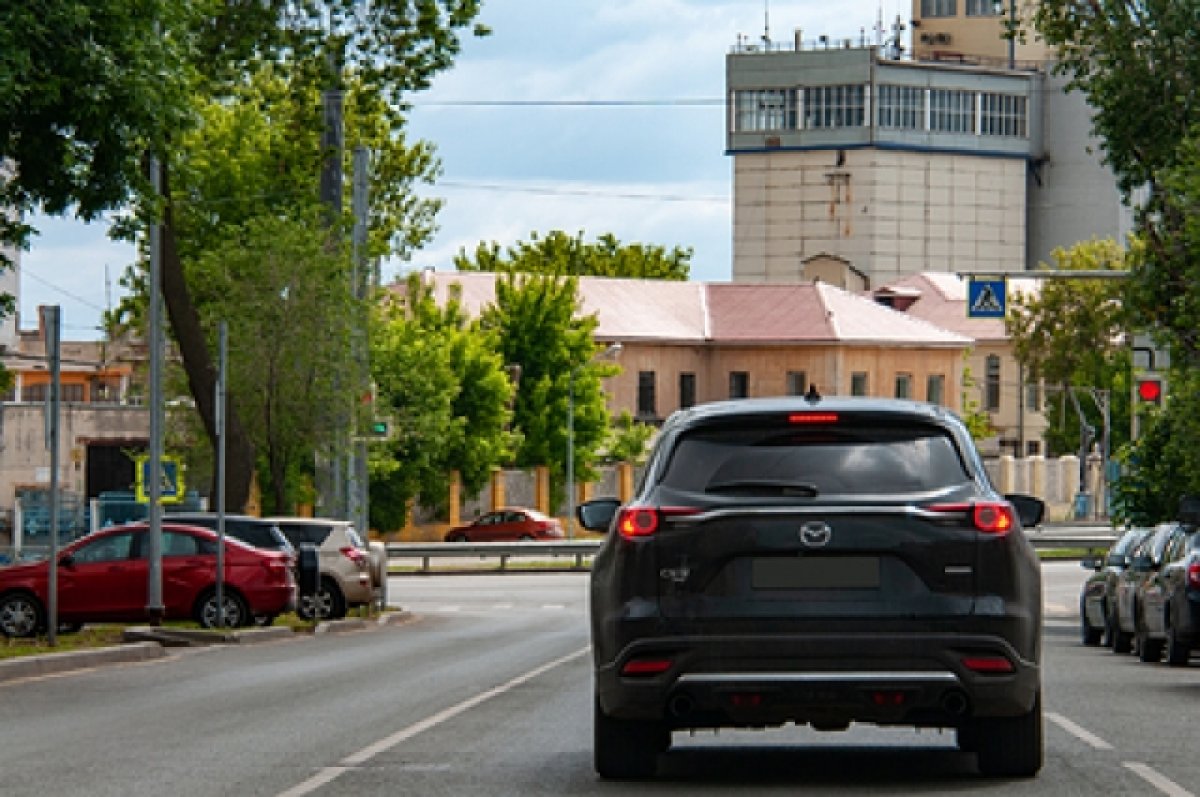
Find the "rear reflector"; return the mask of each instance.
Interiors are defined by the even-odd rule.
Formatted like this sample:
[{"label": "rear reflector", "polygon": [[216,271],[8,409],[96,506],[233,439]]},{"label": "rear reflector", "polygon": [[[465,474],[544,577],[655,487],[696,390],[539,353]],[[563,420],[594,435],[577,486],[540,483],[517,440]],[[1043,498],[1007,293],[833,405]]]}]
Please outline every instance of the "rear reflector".
[{"label": "rear reflector", "polygon": [[875,706],[884,707],[886,706],[897,707],[903,706],[907,700],[907,695],[904,691],[892,690],[880,690],[869,693],[872,702]]},{"label": "rear reflector", "polygon": [[672,660],[668,658],[640,658],[627,661],[620,671],[622,676],[652,676],[662,674],[671,668]]},{"label": "rear reflector", "polygon": [[367,557],[366,553],[356,547],[350,546],[340,548],[340,553],[352,561],[357,565],[365,565]]},{"label": "rear reflector", "polygon": [[1002,656],[972,656],[962,658],[961,663],[970,671],[982,674],[1003,674],[1012,673],[1015,669],[1011,661]]}]

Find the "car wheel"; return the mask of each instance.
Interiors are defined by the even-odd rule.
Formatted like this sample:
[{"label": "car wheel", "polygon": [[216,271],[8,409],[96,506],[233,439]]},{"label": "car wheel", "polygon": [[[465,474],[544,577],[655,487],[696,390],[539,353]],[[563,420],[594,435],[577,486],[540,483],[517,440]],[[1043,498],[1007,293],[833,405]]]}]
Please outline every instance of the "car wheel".
[{"label": "car wheel", "polygon": [[34,596],[24,593],[13,593],[0,598],[0,633],[7,637],[32,637],[42,629],[45,623],[45,614],[42,605]]},{"label": "car wheel", "polygon": [[1039,692],[1029,713],[1015,717],[1000,717],[977,720],[972,736],[976,747],[978,767],[982,775],[1004,777],[1033,777],[1042,767],[1044,755],[1042,706]]},{"label": "car wheel", "polygon": [[1084,645],[1091,646],[1099,645],[1103,634],[1103,629],[1098,629],[1091,626],[1087,616],[1086,607],[1081,598],[1080,606],[1081,628],[1081,640]]},{"label": "car wheel", "polygon": [[1121,629],[1119,624],[1115,624],[1112,636],[1112,652],[1120,654],[1127,654],[1132,650],[1133,636],[1132,634]]},{"label": "car wheel", "polygon": [[[235,592],[225,589],[223,593],[223,627],[229,628],[246,626],[253,622],[245,600]],[[215,589],[209,589],[199,601],[196,611],[196,619],[203,628],[212,629],[218,628],[218,603]]]},{"label": "car wheel", "polygon": [[1105,622],[1103,639],[1102,644],[1107,647],[1112,648],[1117,627],[1117,621],[1112,609],[1109,606],[1106,600],[1103,606],[1103,611]]},{"label": "car wheel", "polygon": [[447,538],[447,541],[453,543],[463,543],[468,542],[468,537],[464,534],[456,534]]},{"label": "car wheel", "polygon": [[594,701],[594,768],[601,778],[622,780],[650,778],[655,774],[658,754],[670,746],[670,731],[664,724],[650,721],[625,720],[612,717],[604,712],[597,697]]},{"label": "car wheel", "polygon": [[1189,662],[1191,646],[1179,636],[1174,623],[1167,628],[1167,636],[1165,645],[1166,663],[1172,666],[1186,666]]},{"label": "car wheel", "polygon": [[1134,646],[1140,661],[1146,663],[1156,663],[1161,660],[1163,651],[1164,641],[1150,638],[1149,633],[1146,629],[1140,627],[1135,636]]},{"label": "car wheel", "polygon": [[331,579],[322,578],[315,594],[301,597],[297,613],[304,620],[336,620],[345,617],[347,609],[345,599],[337,585]]}]

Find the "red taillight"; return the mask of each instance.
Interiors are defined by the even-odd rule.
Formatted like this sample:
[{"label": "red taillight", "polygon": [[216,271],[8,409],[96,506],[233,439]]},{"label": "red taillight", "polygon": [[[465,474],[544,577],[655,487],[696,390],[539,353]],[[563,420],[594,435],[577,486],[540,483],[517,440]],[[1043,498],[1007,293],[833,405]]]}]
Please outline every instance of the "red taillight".
[{"label": "red taillight", "polygon": [[791,424],[836,424],[839,420],[838,414],[826,412],[801,412],[789,414],[788,421]]},{"label": "red taillight", "polygon": [[1200,589],[1200,562],[1192,562],[1187,569],[1187,582],[1189,587],[1195,589]]},{"label": "red taillight", "polygon": [[621,676],[652,676],[662,674],[671,668],[673,661],[669,658],[635,658],[625,663],[621,670]]},{"label": "red taillight", "polygon": [[286,580],[291,572],[291,567],[289,561],[285,559],[272,557],[267,559],[262,560],[262,565],[268,571],[270,580]]},{"label": "red taillight", "polygon": [[362,566],[366,565],[367,556],[365,552],[353,546],[340,547],[340,553],[352,561],[357,565]]},{"label": "red taillight", "polygon": [[617,528],[623,538],[632,539],[648,537],[654,534],[659,528],[664,517],[690,515],[699,513],[698,509],[687,507],[626,507],[620,510],[617,520]]},{"label": "red taillight", "polygon": [[963,666],[973,672],[983,674],[1005,674],[1014,672],[1015,668],[1010,660],[1002,656],[968,656],[961,659]]},{"label": "red taillight", "polygon": [[925,507],[928,511],[948,514],[963,513],[969,513],[972,522],[976,529],[985,533],[1001,535],[1008,533],[1015,524],[1015,514],[1012,506],[1006,502],[978,502],[974,503],[938,504]]}]

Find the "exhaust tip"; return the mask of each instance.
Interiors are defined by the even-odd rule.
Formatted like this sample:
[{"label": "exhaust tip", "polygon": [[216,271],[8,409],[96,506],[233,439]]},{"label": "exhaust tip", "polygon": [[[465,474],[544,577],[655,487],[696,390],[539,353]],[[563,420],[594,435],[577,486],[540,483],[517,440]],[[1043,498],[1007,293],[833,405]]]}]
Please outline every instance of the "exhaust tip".
[{"label": "exhaust tip", "polygon": [[947,693],[943,696],[941,701],[943,709],[949,714],[953,716],[963,716],[967,714],[969,710],[969,703],[966,695],[959,691],[955,690]]},{"label": "exhaust tip", "polygon": [[668,703],[668,710],[672,717],[676,719],[683,719],[690,715],[694,709],[694,701],[688,694],[680,693],[671,697]]}]

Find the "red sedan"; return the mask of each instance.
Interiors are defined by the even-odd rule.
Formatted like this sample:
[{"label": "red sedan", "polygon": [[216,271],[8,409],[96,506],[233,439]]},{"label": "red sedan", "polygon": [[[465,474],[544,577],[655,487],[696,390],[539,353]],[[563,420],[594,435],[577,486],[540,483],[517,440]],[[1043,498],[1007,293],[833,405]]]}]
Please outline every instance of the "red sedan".
[{"label": "red sedan", "polygon": [[558,520],[535,510],[515,507],[501,509],[482,515],[470,524],[449,529],[444,538],[448,542],[477,542],[535,540],[556,540],[564,538],[564,532],[561,524]]},{"label": "red sedan", "polygon": [[[132,622],[147,620],[149,533],[145,523],[106,528],[67,545],[58,555],[58,619],[64,626],[103,621]],[[198,527],[164,523],[162,537],[162,595],[166,619],[193,619],[205,627],[217,626],[216,569],[218,538],[215,532]],[[224,561],[224,621],[227,626],[247,626],[257,617],[273,617],[295,607],[296,585],[287,553],[258,549],[231,538],[226,538]],[[27,637],[45,631],[47,624],[49,562],[41,561],[0,568],[0,634],[11,637]]]}]

